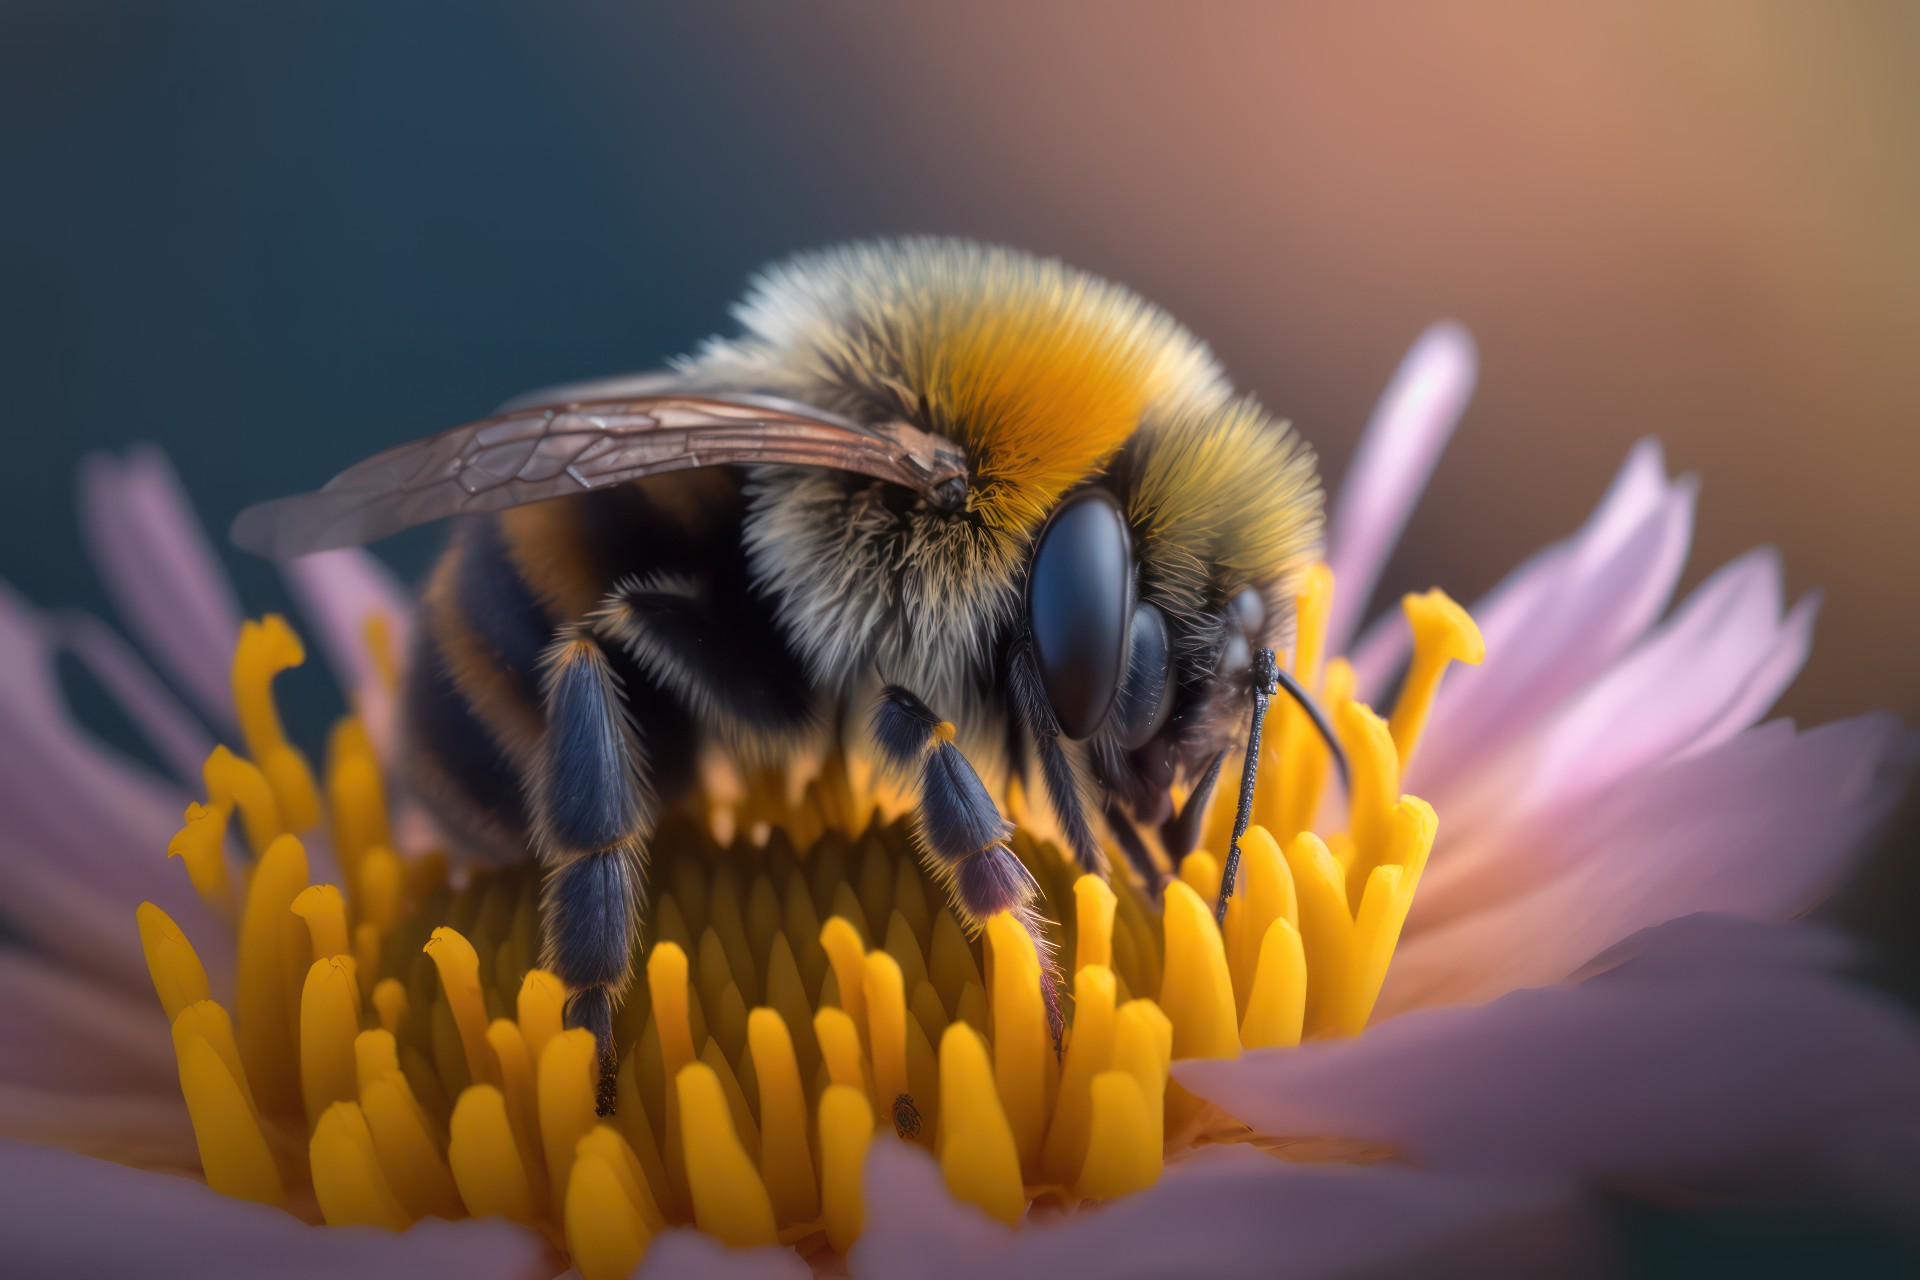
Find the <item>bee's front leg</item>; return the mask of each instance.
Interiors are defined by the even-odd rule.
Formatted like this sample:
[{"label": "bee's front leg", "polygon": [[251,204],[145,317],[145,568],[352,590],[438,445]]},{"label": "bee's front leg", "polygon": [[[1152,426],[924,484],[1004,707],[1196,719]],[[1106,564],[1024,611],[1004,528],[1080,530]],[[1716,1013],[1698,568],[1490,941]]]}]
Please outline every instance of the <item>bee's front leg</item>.
[{"label": "bee's front leg", "polygon": [[582,628],[563,631],[546,652],[543,667],[545,731],[532,778],[537,852],[545,871],[542,898],[542,965],[569,986],[564,1024],[594,1032],[602,1066],[597,1109],[604,1115],[612,1114],[617,1065],[612,1026],[613,1007],[628,983],[644,893],[644,855],[654,810],[642,749],[600,645]]}]

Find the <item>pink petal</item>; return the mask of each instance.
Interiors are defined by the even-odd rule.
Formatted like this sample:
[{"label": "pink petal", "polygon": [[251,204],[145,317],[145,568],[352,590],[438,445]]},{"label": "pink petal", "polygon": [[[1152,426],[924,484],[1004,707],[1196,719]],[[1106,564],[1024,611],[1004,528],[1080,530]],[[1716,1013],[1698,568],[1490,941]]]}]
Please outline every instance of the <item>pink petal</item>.
[{"label": "pink petal", "polygon": [[1016,1233],[950,1198],[931,1156],[902,1144],[881,1141],[872,1148],[866,1173],[867,1227],[848,1257],[853,1277],[922,1280],[1060,1280],[1071,1275],[1130,1280],[1176,1276],[1243,1277],[1428,1274],[1440,1254],[1458,1260],[1464,1240],[1477,1231],[1528,1224],[1536,1228],[1537,1263],[1583,1256],[1592,1242],[1583,1219],[1556,1185],[1442,1177],[1390,1166],[1293,1165],[1245,1148],[1209,1152],[1170,1167],[1154,1188],[1070,1218],[1028,1223]]},{"label": "pink petal", "polygon": [[1920,1141],[1880,1142],[1875,1135],[1920,1113],[1920,1035],[1896,1006],[1830,978],[1803,936],[1812,930],[1693,916],[1648,932],[1632,944],[1642,954],[1573,987],[1516,992],[1485,1006],[1425,1010],[1370,1029],[1358,1039],[1249,1053],[1234,1061],[1187,1061],[1174,1067],[1180,1082],[1266,1134],[1334,1134],[1389,1145],[1424,1168],[1499,1176],[1629,1180],[1681,1177],[1725,1187],[1728,1174],[1750,1191],[1809,1167],[1838,1175],[1868,1150],[1899,1187],[1920,1188]]},{"label": "pink petal", "polygon": [[412,604],[408,591],[377,558],[358,548],[345,548],[299,558],[282,566],[286,582],[299,603],[306,622],[313,627],[336,677],[368,727],[377,751],[386,759],[391,754],[394,717],[394,699],[379,678],[365,642],[364,625],[372,615],[385,617],[396,660],[405,659],[411,634]]},{"label": "pink petal", "polygon": [[464,1280],[544,1280],[558,1269],[538,1234],[498,1218],[449,1222],[428,1218],[399,1235],[369,1227],[317,1229],[282,1211],[225,1197],[190,1179],[145,1172],[47,1147],[0,1141],[0,1238],[11,1273],[24,1276],[138,1275],[147,1278],[272,1276],[280,1280],[336,1280],[345,1275],[357,1280],[415,1280],[423,1276],[457,1276]]},{"label": "pink petal", "polygon": [[1504,749],[1542,717],[1600,674],[1646,632],[1665,607],[1683,568],[1691,535],[1695,484],[1688,478],[1672,484],[1665,481],[1657,443],[1647,441],[1636,447],[1588,524],[1568,542],[1536,555],[1471,610],[1487,642],[1483,664],[1451,671],[1437,701],[1428,733],[1408,781],[1408,789],[1440,803],[1447,788]]},{"label": "pink petal", "polygon": [[45,961],[16,952],[0,951],[0,1083],[72,1093],[164,1092],[177,1088],[177,1078],[169,1024],[150,988],[144,999],[59,970]]},{"label": "pink petal", "polygon": [[82,463],[80,482],[82,525],[95,565],[137,638],[202,709],[224,727],[234,722],[228,666],[239,630],[240,613],[232,587],[169,462],[152,446],[135,446],[122,458],[92,453]]},{"label": "pink petal", "polygon": [[1739,708],[1754,705],[1752,682],[1757,669],[1776,657],[1781,627],[1782,587],[1779,557],[1770,549],[1758,549],[1722,568],[1697,589],[1662,627],[1593,684],[1543,728],[1525,794],[1512,797],[1512,803],[1562,806],[1611,786],[1629,774],[1682,750]]},{"label": "pink petal", "polygon": [[50,628],[30,607],[0,583],[0,810],[9,820],[9,856],[0,860],[0,908],[21,933],[76,968],[142,992],[148,982],[132,916],[140,900],[154,900],[189,932],[215,984],[225,988],[232,964],[230,928],[214,925],[180,867],[166,859],[166,846],[179,825],[188,798],[97,743],[78,727],[59,698]]},{"label": "pink petal", "polygon": [[1364,611],[1387,560],[1472,393],[1477,377],[1477,353],[1469,333],[1456,323],[1444,322],[1428,327],[1405,356],[1374,410],[1351,462],[1330,520],[1329,559],[1337,584],[1329,625],[1330,652],[1342,652]]},{"label": "pink petal", "polygon": [[[1410,923],[1383,990],[1380,1018],[1431,1005],[1484,1001],[1517,988],[1560,982],[1596,954],[1650,925],[1693,912],[1715,912],[1755,919],[1776,919],[1806,908],[1831,889],[1899,798],[1915,761],[1916,738],[1885,713],[1842,721],[1797,735],[1784,723],[1751,730],[1707,753],[1637,775],[1579,808],[1512,829],[1479,853],[1484,907],[1449,903],[1444,924]],[[1425,883],[1413,914],[1427,910]],[[1502,872],[1516,883],[1500,897]]]},{"label": "pink petal", "polygon": [[813,1271],[791,1248],[770,1247],[748,1250],[734,1250],[690,1227],[667,1231],[653,1240],[635,1274],[636,1280],[669,1280],[680,1277],[699,1277],[703,1280],[810,1280]]},{"label": "pink petal", "polygon": [[176,1083],[166,1094],[79,1094],[0,1083],[0,1140],[9,1139],[67,1150],[137,1168],[198,1177],[201,1160],[189,1115]]},{"label": "pink petal", "polygon": [[129,716],[179,780],[198,789],[202,765],[215,743],[200,722],[163,686],[145,663],[120,636],[95,618],[76,614],[54,619],[52,634],[60,648],[78,658]]}]

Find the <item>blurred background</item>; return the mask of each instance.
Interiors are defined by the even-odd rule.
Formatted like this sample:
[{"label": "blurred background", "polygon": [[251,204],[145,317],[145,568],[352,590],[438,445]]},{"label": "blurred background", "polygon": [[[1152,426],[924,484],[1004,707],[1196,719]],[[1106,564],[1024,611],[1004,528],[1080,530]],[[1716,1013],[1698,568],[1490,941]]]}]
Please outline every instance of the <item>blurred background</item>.
[{"label": "blurred background", "polygon": [[[1465,321],[1482,346],[1481,388],[1389,572],[1388,591],[1436,583],[1471,601],[1535,547],[1576,527],[1636,438],[1657,434],[1673,467],[1705,479],[1689,585],[1751,544],[1778,544],[1792,590],[1826,593],[1813,660],[1780,711],[1811,722],[1887,705],[1919,721],[1920,390],[1920,7],[1909,3],[1178,5],[1167,4],[703,6],[671,14],[615,5],[7,4],[0,11],[0,344],[9,412],[0,482],[0,575],[40,602],[108,611],[74,531],[73,472],[86,450],[160,442],[216,531],[247,501],[308,487],[376,448],[481,415],[505,396],[545,382],[654,365],[728,323],[724,308],[756,265],[795,249],[857,235],[928,230],[1010,242],[1117,278],[1164,304],[1214,345],[1236,378],[1313,440],[1336,481],[1370,407],[1407,343],[1434,317]],[[1920,986],[1912,807],[1887,849],[1830,912],[1875,942],[1876,979],[1911,998]],[[1652,1269],[1730,1258],[1760,1270],[1845,1244],[1756,1224],[1645,1213],[1633,1219]],[[406,572],[423,569],[436,541],[418,534],[382,548]],[[276,600],[270,570],[234,559],[248,601]]]}]

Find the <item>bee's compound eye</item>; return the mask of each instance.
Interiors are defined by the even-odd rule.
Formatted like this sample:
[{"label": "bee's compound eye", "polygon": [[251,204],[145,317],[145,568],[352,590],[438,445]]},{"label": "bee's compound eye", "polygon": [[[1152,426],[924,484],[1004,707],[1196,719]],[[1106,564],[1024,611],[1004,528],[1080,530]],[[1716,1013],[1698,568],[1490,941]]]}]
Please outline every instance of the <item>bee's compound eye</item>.
[{"label": "bee's compound eye", "polygon": [[1152,740],[1166,720],[1171,707],[1171,645],[1165,617],[1155,605],[1142,602],[1133,611],[1126,673],[1110,717],[1125,749],[1134,750]]},{"label": "bee's compound eye", "polygon": [[1104,723],[1119,688],[1128,639],[1132,541],[1117,501],[1102,490],[1088,490],[1061,503],[1040,535],[1029,574],[1027,604],[1033,643],[1042,683],[1063,732],[1074,740],[1088,737]]}]

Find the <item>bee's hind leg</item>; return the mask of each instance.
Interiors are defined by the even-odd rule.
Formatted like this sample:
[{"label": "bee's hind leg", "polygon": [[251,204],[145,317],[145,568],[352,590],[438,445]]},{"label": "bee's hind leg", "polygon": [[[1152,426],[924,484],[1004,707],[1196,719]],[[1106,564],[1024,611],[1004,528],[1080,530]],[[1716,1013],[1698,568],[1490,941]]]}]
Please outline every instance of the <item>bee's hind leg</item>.
[{"label": "bee's hind leg", "polygon": [[569,628],[553,642],[543,660],[545,730],[532,785],[538,855],[545,870],[542,898],[542,964],[569,987],[564,1025],[594,1032],[602,1068],[597,1103],[601,1115],[612,1115],[617,1064],[612,1025],[614,1007],[629,980],[644,891],[644,854],[654,815],[644,755],[604,654],[588,632]]},{"label": "bee's hind leg", "polygon": [[955,901],[969,919],[980,923],[1003,910],[1016,916],[1032,936],[1041,964],[1042,993],[1055,1049],[1060,1049],[1064,1028],[1058,970],[1041,929],[1039,910],[1040,886],[1004,841],[1012,831],[971,764],[953,741],[954,729],[913,693],[897,685],[884,688],[872,714],[872,733],[881,756],[891,766],[907,774],[918,769],[918,830],[923,849],[947,869]]}]

